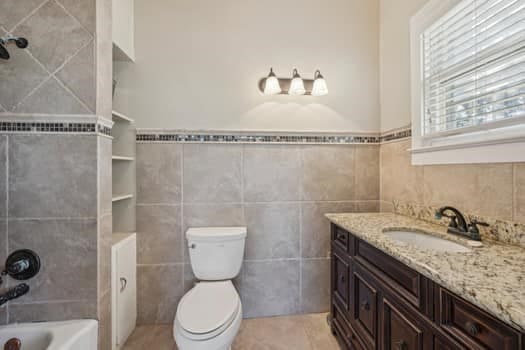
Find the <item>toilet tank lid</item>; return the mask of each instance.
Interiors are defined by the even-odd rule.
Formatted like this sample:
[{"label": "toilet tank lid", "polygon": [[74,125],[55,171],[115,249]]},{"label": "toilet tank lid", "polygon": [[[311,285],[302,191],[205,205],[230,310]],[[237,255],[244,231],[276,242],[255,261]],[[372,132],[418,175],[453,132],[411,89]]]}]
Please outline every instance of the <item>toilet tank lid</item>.
[{"label": "toilet tank lid", "polygon": [[227,240],[231,240],[242,239],[246,237],[247,233],[247,227],[194,227],[190,228],[186,231],[186,236],[188,240],[218,241]]}]

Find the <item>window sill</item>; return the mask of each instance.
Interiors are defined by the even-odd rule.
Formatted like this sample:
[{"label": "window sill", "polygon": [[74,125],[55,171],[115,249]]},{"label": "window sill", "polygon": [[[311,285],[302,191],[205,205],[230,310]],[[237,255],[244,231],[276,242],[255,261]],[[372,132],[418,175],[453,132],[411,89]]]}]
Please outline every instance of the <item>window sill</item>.
[{"label": "window sill", "polygon": [[525,136],[518,136],[510,138],[470,141],[454,144],[426,146],[414,146],[409,150],[412,154],[412,165],[463,164],[496,163],[525,162]]}]

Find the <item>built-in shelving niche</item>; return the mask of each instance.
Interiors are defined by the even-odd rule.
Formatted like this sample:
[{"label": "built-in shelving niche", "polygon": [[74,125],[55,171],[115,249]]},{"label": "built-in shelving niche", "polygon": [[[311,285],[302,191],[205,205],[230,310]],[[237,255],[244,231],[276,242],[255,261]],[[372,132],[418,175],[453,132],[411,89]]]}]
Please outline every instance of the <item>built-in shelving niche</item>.
[{"label": "built-in shelving niche", "polygon": [[136,134],[134,120],[120,113],[113,111],[113,117],[114,125],[112,130],[113,138],[113,155],[112,159],[113,177],[113,232],[118,233],[132,233],[136,231],[136,211],[135,207],[136,201],[136,165],[135,161],[136,153]]}]

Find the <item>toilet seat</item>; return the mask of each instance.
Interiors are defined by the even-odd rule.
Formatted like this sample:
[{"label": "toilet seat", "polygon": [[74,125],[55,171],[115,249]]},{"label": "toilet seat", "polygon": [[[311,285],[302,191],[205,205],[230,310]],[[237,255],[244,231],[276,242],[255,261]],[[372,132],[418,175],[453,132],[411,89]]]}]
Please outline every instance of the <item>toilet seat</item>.
[{"label": "toilet seat", "polygon": [[180,329],[188,339],[197,340],[206,340],[217,336],[225,331],[232,323],[238,315],[240,311],[240,298],[232,283],[229,281],[207,282],[200,282],[191,290],[183,296],[178,306],[176,316],[176,322],[180,327]]}]

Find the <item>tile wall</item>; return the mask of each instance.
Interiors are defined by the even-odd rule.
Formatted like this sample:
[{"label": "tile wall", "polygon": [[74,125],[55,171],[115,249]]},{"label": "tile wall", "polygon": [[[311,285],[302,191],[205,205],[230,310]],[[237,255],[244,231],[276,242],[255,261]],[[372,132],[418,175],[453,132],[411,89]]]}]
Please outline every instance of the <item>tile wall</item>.
[{"label": "tile wall", "polygon": [[474,164],[419,166],[412,166],[410,152],[407,151],[411,146],[409,138],[404,140],[380,145],[381,191],[381,210],[386,211],[394,210],[432,220],[433,208],[445,205],[452,205],[468,215],[475,216],[491,225],[490,228],[480,228],[485,237],[513,244],[525,246],[525,177],[525,167],[523,163]]},{"label": "tile wall", "polygon": [[193,226],[213,226],[246,225],[248,229],[244,264],[240,276],[234,281],[242,298],[245,318],[327,311],[329,302],[329,225],[322,215],[327,212],[379,211],[379,145],[271,145],[144,143],[138,142],[137,149],[138,304],[140,324],[171,323],[181,296],[192,287],[195,281],[189,262],[184,236],[186,229]]}]

